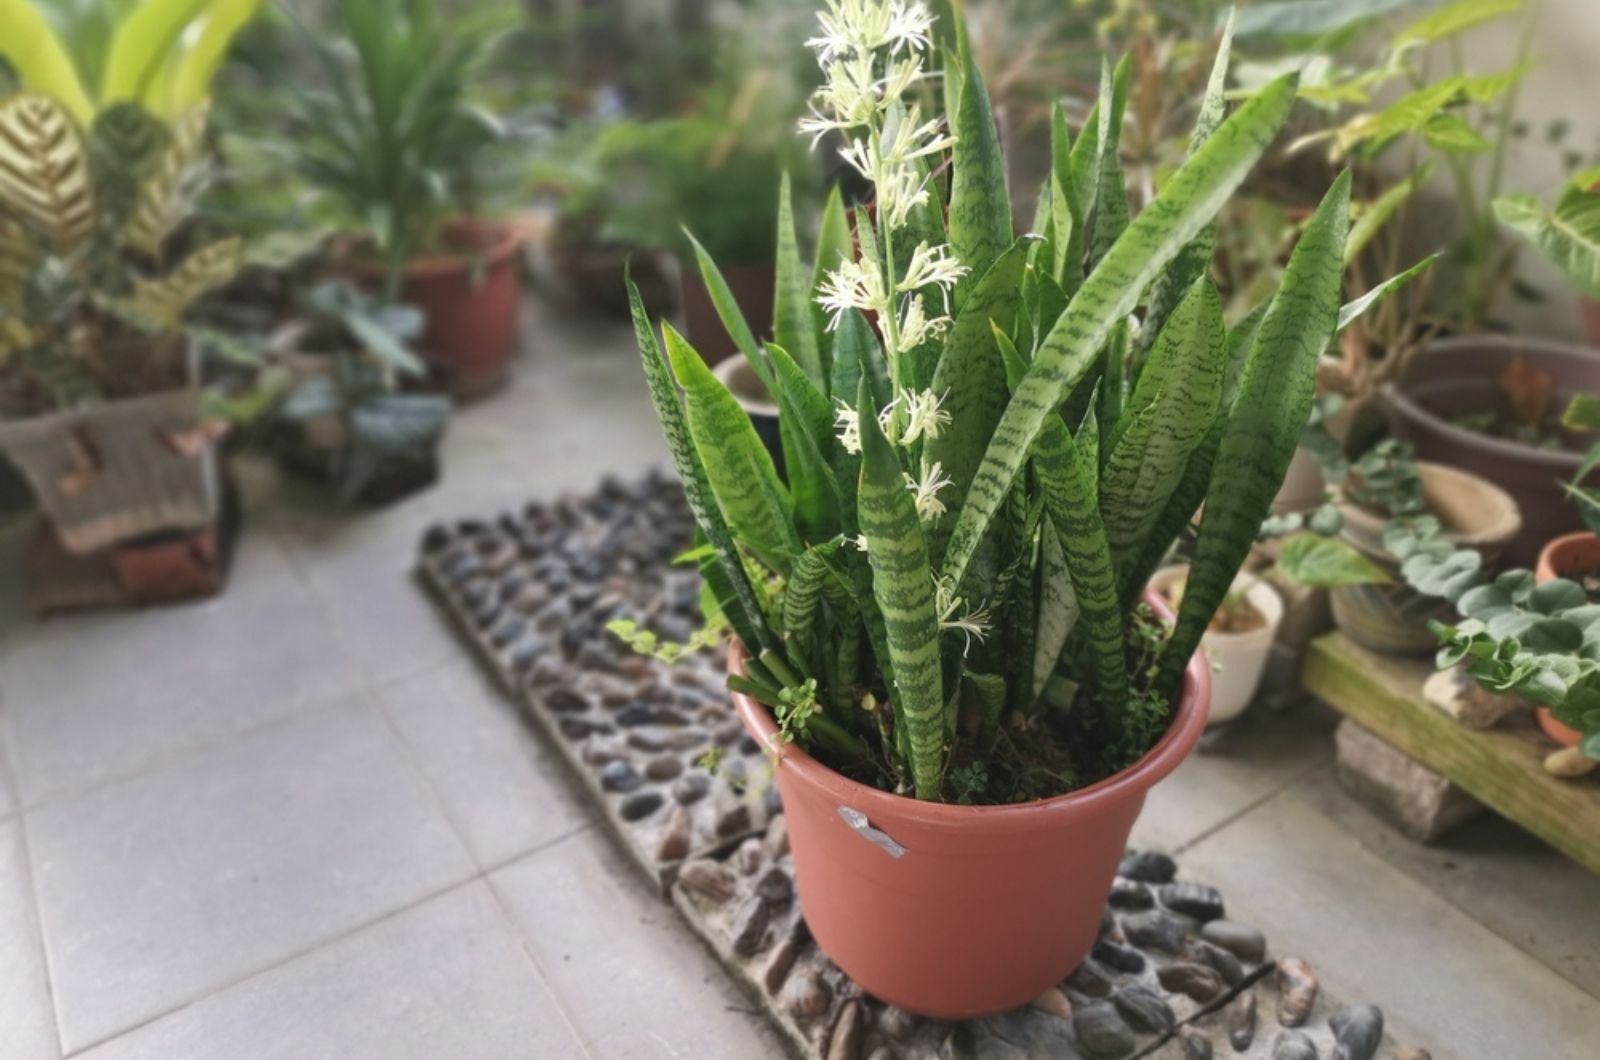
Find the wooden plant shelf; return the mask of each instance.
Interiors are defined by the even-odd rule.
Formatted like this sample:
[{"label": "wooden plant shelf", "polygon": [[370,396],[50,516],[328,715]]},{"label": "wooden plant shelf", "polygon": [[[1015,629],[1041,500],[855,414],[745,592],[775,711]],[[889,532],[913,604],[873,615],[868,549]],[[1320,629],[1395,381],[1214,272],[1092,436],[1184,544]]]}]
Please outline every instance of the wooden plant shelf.
[{"label": "wooden plant shelf", "polygon": [[1590,870],[1600,874],[1600,771],[1580,780],[1562,780],[1544,771],[1542,760],[1554,747],[1535,726],[1530,712],[1520,713],[1487,730],[1468,729],[1424,701],[1421,685],[1433,671],[1431,661],[1388,657],[1370,652],[1336,632],[1320,636],[1309,645],[1302,664],[1301,679],[1305,688],[1403,753],[1445,777],[1496,812],[1542,838]]}]

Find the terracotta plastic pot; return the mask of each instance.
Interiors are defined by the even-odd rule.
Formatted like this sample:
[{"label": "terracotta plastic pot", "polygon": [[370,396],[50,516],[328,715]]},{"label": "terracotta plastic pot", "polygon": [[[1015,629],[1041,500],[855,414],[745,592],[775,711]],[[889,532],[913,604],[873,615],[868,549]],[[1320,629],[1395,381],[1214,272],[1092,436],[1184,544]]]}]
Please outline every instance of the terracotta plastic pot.
[{"label": "terracotta plastic pot", "polygon": [[[679,264],[680,296],[686,336],[693,347],[708,364],[715,365],[737,352],[737,346],[724,325],[694,262],[686,261]],[[723,267],[722,273],[744,318],[757,337],[771,334],[774,308],[775,268],[770,263]]]},{"label": "terracotta plastic pot", "polygon": [[[745,696],[733,695],[738,715],[750,734],[779,757],[776,777],[787,820],[800,903],[810,931],[823,950],[869,995],[911,1011],[944,1019],[972,1018],[1016,1008],[1062,980],[1085,958],[1096,938],[1110,886],[1147,791],[1183,762],[1204,729],[1210,692],[1210,671],[1198,652],[1189,665],[1170,728],[1144,757],[1124,771],[1079,791],[1026,804],[974,807],[913,800],[855,783],[820,763],[795,744],[781,744],[769,710]],[[734,649],[729,668],[742,665],[742,653]]]},{"label": "terracotta plastic pot", "polygon": [[[1389,655],[1424,656],[1434,652],[1439,644],[1427,624],[1429,619],[1449,620],[1455,612],[1445,600],[1420,594],[1404,582],[1395,559],[1381,544],[1388,518],[1357,505],[1341,490],[1339,506],[1344,522],[1340,537],[1391,576],[1389,583],[1335,587],[1329,594],[1335,623],[1348,637],[1370,650]],[[1441,521],[1448,538],[1458,546],[1478,550],[1486,567],[1492,566],[1518,535],[1522,525],[1517,504],[1509,493],[1483,478],[1454,467],[1418,461],[1427,510]]]},{"label": "terracotta plastic pot", "polygon": [[1533,369],[1551,373],[1557,386],[1553,409],[1559,413],[1573,393],[1600,392],[1600,356],[1593,349],[1539,340],[1478,336],[1434,342],[1415,356],[1402,382],[1385,386],[1383,394],[1396,435],[1415,444],[1418,457],[1467,469],[1498,485],[1515,498],[1523,517],[1523,529],[1507,546],[1506,557],[1516,566],[1532,566],[1540,548],[1553,537],[1582,528],[1580,517],[1561,484],[1570,480],[1580,465],[1587,440],[1574,437],[1572,450],[1542,449],[1472,431],[1453,422],[1461,414],[1508,408],[1506,399],[1496,387],[1496,380],[1514,356],[1521,355]]},{"label": "terracotta plastic pot", "polygon": [[[1562,536],[1549,542],[1540,553],[1535,574],[1536,581],[1541,583],[1575,572],[1600,570],[1600,536],[1586,531]],[[1558,721],[1547,707],[1539,706],[1535,712],[1538,725],[1551,739],[1564,746],[1576,746],[1581,740],[1581,734]]]},{"label": "terracotta plastic pot", "polygon": [[516,255],[522,238],[514,227],[462,218],[447,225],[441,236],[448,253],[410,262],[405,267],[401,287],[401,300],[420,308],[426,315],[425,331],[418,345],[422,355],[440,372],[454,395],[467,399],[490,392],[504,381],[507,365],[515,347],[520,307],[521,284]]},{"label": "terracotta plastic pot", "polygon": [[[1207,725],[1219,725],[1236,719],[1250,705],[1259,687],[1284,614],[1283,600],[1273,586],[1251,574],[1242,573],[1233,580],[1232,592],[1245,591],[1245,599],[1265,620],[1261,627],[1243,632],[1232,633],[1207,630],[1202,639],[1203,651],[1213,667]],[[1150,581],[1151,589],[1165,596],[1185,580],[1188,573],[1188,566],[1173,566],[1157,571]]]}]

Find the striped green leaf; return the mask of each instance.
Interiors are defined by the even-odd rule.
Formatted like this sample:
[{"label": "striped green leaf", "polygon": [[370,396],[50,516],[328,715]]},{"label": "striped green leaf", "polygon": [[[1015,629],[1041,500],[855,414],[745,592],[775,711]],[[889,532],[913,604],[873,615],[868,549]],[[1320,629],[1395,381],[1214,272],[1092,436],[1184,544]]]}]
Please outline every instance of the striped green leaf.
[{"label": "striped green leaf", "polygon": [[1047,524],[1042,535],[1039,568],[1038,602],[1033,651],[1032,678],[1024,699],[1030,708],[1040,697],[1077,622],[1079,609],[1061,542],[1054,524]]},{"label": "striped green leaf", "polygon": [[840,533],[842,500],[837,480],[835,455],[846,456],[832,435],[832,413],[826,399],[791,356],[781,347],[770,343],[766,348],[772,362],[775,384],[774,397],[779,407],[781,437],[796,525],[803,538],[813,541],[828,539]]},{"label": "striped green leaf", "polygon": [[926,460],[940,463],[951,483],[940,495],[950,510],[930,530],[930,551],[937,560],[987,444],[1004,410],[1008,394],[1005,366],[994,343],[993,326],[1009,334],[1020,305],[1020,282],[1030,243],[1020,238],[1001,256],[973,288],[952,325],[932,382],[933,392],[944,396],[943,408],[951,415],[951,422],[923,447]]},{"label": "striped green leaf", "polygon": [[1073,184],[1072,145],[1064,113],[1058,101],[1053,107],[1050,124],[1051,169],[1046,188],[1050,198],[1050,209],[1052,248],[1051,275],[1069,295],[1081,284],[1083,276],[1082,245],[1086,222],[1080,212],[1080,203]]},{"label": "striped green leaf", "polygon": [[[1183,249],[1153,285],[1146,313],[1135,346],[1133,358],[1133,373],[1136,380],[1150,349],[1167,318],[1195,281],[1208,272],[1215,247],[1216,227],[1213,223]],[[1186,154],[1191,156],[1203,145],[1221,123],[1226,113],[1226,87],[1236,11],[1230,8]]]},{"label": "striped green leaf", "polygon": [[1173,176],[1153,202],[1136,218],[1083,285],[1041,347],[1001,419],[953,530],[944,561],[944,573],[960,581],[978,544],[1025,461],[1048,416],[1088,370],[1114,328],[1136,305],[1141,293],[1173,256],[1208,224],[1268,146],[1286,118],[1295,95],[1296,79],[1291,75],[1271,83],[1240,107]]},{"label": "striped green leaf", "polygon": [[714,497],[737,540],[777,572],[786,574],[802,547],[792,520],[790,501],[778,479],[771,459],[743,408],[687,342],[669,325],[662,325],[668,361],[685,397],[685,416],[693,442],[703,464]]},{"label": "striped green leaf", "polygon": [[761,608],[749,582],[731,532],[714,497],[710,483],[684,416],[677,391],[636,287],[630,277],[626,281],[633,323],[649,392],[692,514],[713,551],[720,584],[727,590],[720,595],[721,606],[736,634],[751,653],[777,643],[766,626]]},{"label": "striped green leaf", "polygon": [[1131,56],[1124,56],[1108,79],[1103,69],[1100,101],[1098,105],[1097,194],[1090,229],[1091,244],[1090,269],[1098,262],[1128,227],[1130,213],[1120,155],[1120,142],[1131,70]]},{"label": "striped green leaf", "polygon": [[801,554],[785,584],[781,604],[782,627],[788,640],[788,652],[791,662],[812,677],[819,674],[824,601],[828,584],[835,576],[832,565],[832,558],[841,546],[841,539],[835,538],[809,547]]},{"label": "striped green leaf", "polygon": [[972,271],[957,284],[953,298],[958,309],[965,297],[998,258],[1013,244],[1013,230],[1002,154],[987,91],[969,50],[963,45],[959,58],[964,71],[959,107],[954,119],[953,172],[948,223],[951,252]]},{"label": "striped green leaf", "polygon": [[1187,663],[1254,541],[1285,473],[1313,404],[1316,362],[1332,337],[1338,316],[1343,268],[1342,254],[1349,229],[1349,171],[1338,178],[1304,231],[1286,267],[1281,285],[1257,332],[1221,442],[1193,560],[1176,625],[1163,653],[1156,689],[1164,698],[1175,693]]},{"label": "striped green leaf", "polygon": [[893,675],[890,691],[907,744],[915,794],[920,800],[939,798],[945,759],[945,728],[939,630],[929,558],[919,520],[898,459],[871,412],[871,399],[864,382],[860,394],[863,471],[858,496],[859,520],[868,545],[873,596],[882,615]]},{"label": "striped green leaf", "polygon": [[771,390],[771,374],[762,356],[760,347],[718,266],[692,233],[685,229],[685,233],[693,249],[700,275],[715,309],[728,334],[764,385]]},{"label": "striped green leaf", "polygon": [[[825,279],[827,273],[835,268],[852,254],[852,237],[839,186],[835,185],[830,190],[826,199],[819,228],[817,250],[811,281],[810,309],[823,363],[831,364],[833,336],[827,329],[829,315],[815,300],[816,291]],[[841,392],[831,391],[847,401],[852,400],[856,389],[852,386],[849,390]]]},{"label": "striped green leaf", "polygon": [[[1048,416],[1033,448],[1033,463],[1048,520],[1057,535],[1079,614],[1090,646],[1097,682],[1097,702],[1114,728],[1130,693],[1123,638],[1122,619],[1117,597],[1115,571],[1098,504],[1094,453],[1082,453],[1059,416]],[[995,335],[1013,385],[1019,385],[1028,377],[1020,356],[1007,337],[997,331]],[[1094,437],[1098,432],[1092,413],[1080,434]]]},{"label": "striped green leaf", "polygon": [[1119,573],[1126,577],[1185,471],[1190,457],[1215,418],[1223,383],[1226,330],[1223,322],[1221,297],[1207,278],[1194,283],[1163,328],[1129,402],[1105,465],[1100,486],[1100,506],[1112,552],[1116,555]]},{"label": "striped green leaf", "polygon": [[775,343],[787,350],[819,389],[826,392],[827,374],[818,345],[810,278],[801,261],[794,224],[789,176],[786,172],[781,180],[778,215],[773,322],[773,338]]}]

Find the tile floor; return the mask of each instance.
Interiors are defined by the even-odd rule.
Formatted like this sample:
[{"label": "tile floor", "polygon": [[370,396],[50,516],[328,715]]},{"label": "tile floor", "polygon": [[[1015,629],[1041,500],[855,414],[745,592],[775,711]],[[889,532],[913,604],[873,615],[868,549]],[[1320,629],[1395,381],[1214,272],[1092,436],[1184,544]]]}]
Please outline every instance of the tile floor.
[{"label": "tile floor", "polygon": [[[15,580],[16,532],[0,538],[0,851],[0,1059],[229,1060],[236,1058],[752,1058],[781,1055],[777,1041],[642,879],[613,852],[557,767],[473,666],[406,575],[416,536],[431,518],[505,508],[665,458],[625,328],[542,312],[508,389],[460,414],[451,430],[442,485],[382,513],[344,514],[255,461],[237,463],[248,519],[231,586],[221,599],[178,609],[25,621]],[[1509,825],[1484,817],[1436,848],[1404,842],[1346,799],[1331,779],[1330,718],[1309,704],[1286,714],[1260,714],[1218,741],[1151,796],[1135,841],[1176,851],[1188,870],[1222,888],[1233,916],[1260,924],[1279,950],[1309,956],[1331,990],[1383,1004],[1399,1037],[1447,1058],[1590,1058],[1600,1032],[1600,881]]]}]

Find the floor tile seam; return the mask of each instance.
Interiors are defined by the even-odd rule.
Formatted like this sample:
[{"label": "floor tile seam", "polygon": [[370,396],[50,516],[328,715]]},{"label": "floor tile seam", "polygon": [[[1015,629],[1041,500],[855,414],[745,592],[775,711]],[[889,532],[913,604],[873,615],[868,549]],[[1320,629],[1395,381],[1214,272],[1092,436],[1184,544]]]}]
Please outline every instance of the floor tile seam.
[{"label": "floor tile seam", "polygon": [[1178,856],[1221,833],[1316,773],[1332,766],[1331,756],[1324,756],[1314,763],[1296,771],[1237,809],[1176,845],[1171,851],[1174,856]]},{"label": "floor tile seam", "polygon": [[288,713],[203,739],[193,744],[160,752],[130,770],[109,775],[84,786],[64,789],[51,793],[36,801],[18,804],[23,814],[33,814],[100,793],[108,788],[133,781],[259,736],[272,730],[324,714],[372,697],[370,686],[364,679],[350,689],[325,697],[316,697],[302,705],[291,708]]},{"label": "floor tile seam", "polygon": [[424,905],[468,887],[481,880],[487,882],[482,872],[475,872],[435,888],[390,910],[363,920],[260,966],[238,974],[164,1009],[68,1052],[62,1050],[63,1060],[70,1060],[116,1040],[132,1034],[260,977],[269,974],[402,916]]},{"label": "floor tile seam", "polygon": [[[594,1056],[587,1041],[565,1001],[556,991],[549,973],[525,939],[519,922],[490,874],[486,872],[483,879],[499,914],[506,926],[514,935],[516,945],[561,1018],[569,1037],[584,1057],[590,1058]],[[571,836],[553,841],[508,862],[507,866],[530,858],[564,841]]]},{"label": "floor tile seam", "polygon": [[65,1057],[65,1043],[59,1008],[56,1001],[56,986],[49,946],[47,941],[37,878],[26,817],[19,811],[17,818],[18,832],[22,847],[22,871],[26,874],[27,884],[24,899],[27,905],[35,944],[42,966],[46,996],[50,1011],[50,1023],[54,1032],[57,1055]]}]

